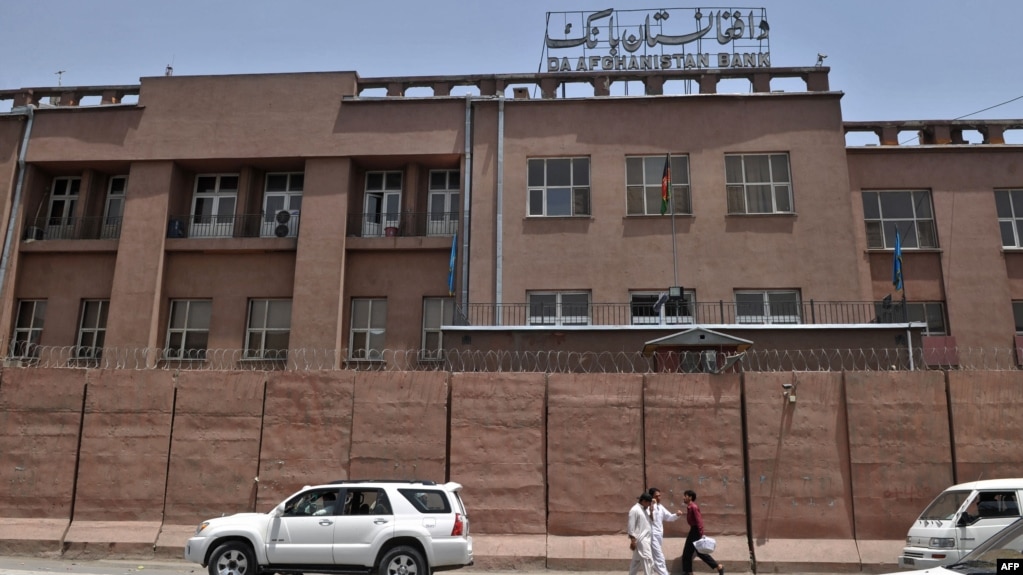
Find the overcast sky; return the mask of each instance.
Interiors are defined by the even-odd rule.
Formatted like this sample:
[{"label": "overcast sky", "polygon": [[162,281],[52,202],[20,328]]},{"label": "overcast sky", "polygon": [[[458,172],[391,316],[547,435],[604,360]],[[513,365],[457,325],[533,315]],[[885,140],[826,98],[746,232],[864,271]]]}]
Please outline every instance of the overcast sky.
[{"label": "overcast sky", "polygon": [[[700,5],[685,2],[560,0],[284,0],[48,0],[44,2],[4,0],[0,15],[0,89],[63,85],[137,84],[141,77],[162,75],[169,64],[177,75],[191,75],[352,70],[364,77],[535,72],[542,67],[547,12],[692,8]],[[827,54],[831,89],[842,91],[845,120],[926,119],[958,118],[1013,99],[1021,98],[970,118],[1023,118],[1023,64],[1019,39],[1023,0],[763,0],[734,6],[718,2],[701,8],[708,13],[718,8],[765,8],[770,25],[771,65],[778,67],[813,66],[819,52]],[[0,110],[9,110],[10,101],[0,104]]]}]

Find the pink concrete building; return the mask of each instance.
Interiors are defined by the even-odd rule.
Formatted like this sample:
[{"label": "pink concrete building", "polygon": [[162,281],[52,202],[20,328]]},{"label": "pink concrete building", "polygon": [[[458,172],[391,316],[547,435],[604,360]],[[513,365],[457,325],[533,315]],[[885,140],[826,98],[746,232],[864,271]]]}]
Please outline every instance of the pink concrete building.
[{"label": "pink concrete building", "polygon": [[[48,357],[74,363],[139,349],[148,364],[208,360],[212,350],[236,350],[229,362],[262,364],[301,353],[335,366],[373,365],[397,349],[426,364],[465,350],[640,352],[645,344],[693,328],[752,343],[755,350],[876,349],[931,365],[958,365],[977,349],[1015,365],[1016,334],[1023,331],[1023,156],[1002,134],[1023,121],[843,122],[840,93],[829,88],[828,67],[676,70],[439,77],[362,78],[355,72],[144,78],[138,86],[27,88],[0,91],[15,107],[0,117],[0,220],[4,236],[0,330],[11,362]],[[847,132],[874,132],[878,145],[847,146]],[[892,285],[897,231],[901,247],[903,290]],[[718,93],[719,80],[748,81],[748,93]],[[804,91],[773,91],[771,81],[802,79]],[[662,178],[670,155],[669,210],[662,215]],[[616,81],[643,86],[640,94],[611,96]],[[564,97],[563,85],[590,86],[586,97]],[[899,145],[900,133],[920,136],[919,145]],[[669,341],[664,345],[700,348],[699,341]],[[742,348],[718,342],[707,349]],[[983,143],[963,139],[975,130]]]}]

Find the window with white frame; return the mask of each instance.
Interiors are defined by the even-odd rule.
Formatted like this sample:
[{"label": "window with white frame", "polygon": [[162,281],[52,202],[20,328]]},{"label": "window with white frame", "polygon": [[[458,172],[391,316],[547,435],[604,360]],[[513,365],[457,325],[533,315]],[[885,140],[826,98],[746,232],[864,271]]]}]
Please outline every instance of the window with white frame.
[{"label": "window with white frame", "polygon": [[771,154],[731,154],[725,156],[727,200],[728,214],[772,214],[793,212],[792,187],[789,166],[789,157],[787,153],[775,153]]},{"label": "window with white frame", "polygon": [[[666,156],[627,156],[626,161],[626,180],[627,216],[645,215],[660,215],[662,202],[662,181]],[[689,178],[689,164],[687,155],[670,156],[670,174],[669,207],[666,213],[670,213],[673,206],[675,214],[692,214]]]},{"label": "window with white frame", "polygon": [[109,306],[109,300],[83,300],[80,315],[79,329],[75,354],[75,358],[99,358],[104,345],[106,325]]},{"label": "window with white frame", "polygon": [[127,180],[127,176],[114,176],[109,179],[104,208],[104,212],[101,233],[101,239],[114,239],[119,238],[122,223]]},{"label": "window with white frame", "polygon": [[252,299],[249,303],[248,326],[246,331],[245,358],[280,359],[286,359],[289,344],[292,303],[291,299]]},{"label": "window with white frame", "polygon": [[389,233],[396,234],[400,232],[401,200],[403,181],[403,173],[399,171],[372,171],[366,173],[364,197],[363,237],[376,237],[383,236]]},{"label": "window with white frame", "polygon": [[528,215],[549,217],[566,216],[583,216],[590,215],[590,159],[586,156],[572,158],[535,158],[527,160]]},{"label": "window with white frame", "polygon": [[79,197],[81,182],[81,177],[59,177],[53,179],[49,202],[46,226],[46,239],[73,239],[75,210]]},{"label": "window with white frame", "polygon": [[452,325],[454,316],[454,298],[450,297],[424,297],[423,320],[422,349],[421,358],[426,359],[441,359],[444,348],[443,334],[441,329],[442,325]]},{"label": "window with white frame", "polygon": [[304,173],[267,173],[265,183],[261,229],[260,233],[261,237],[297,237],[299,221],[302,203],[304,180]]},{"label": "window with white frame", "polygon": [[206,360],[209,335],[212,305],[212,300],[193,299],[171,300],[168,321],[168,329],[164,357],[170,359],[197,360]]},{"label": "window with white frame", "polygon": [[587,325],[591,324],[590,303],[590,293],[586,292],[568,291],[562,292],[531,292],[527,294],[529,310],[529,325],[544,326]]},{"label": "window with white frame", "polygon": [[[907,302],[904,309],[902,301],[879,301],[874,303],[878,323],[899,323],[910,322],[926,324],[922,334],[929,336],[944,335],[948,334],[945,318],[945,307],[943,302]],[[1015,313],[1016,306],[1014,301],[1013,308]],[[1019,319],[1017,319],[1017,327],[1019,324]]]},{"label": "window with white frame", "polygon": [[427,230],[427,235],[434,236],[453,236],[457,230],[459,210],[460,186],[460,170],[431,170],[429,174],[429,188]]},{"label": "window with white frame", "polygon": [[735,311],[737,324],[794,324],[801,323],[801,316],[799,291],[794,290],[737,290],[734,294],[736,307]]},{"label": "window with white frame", "polygon": [[17,304],[17,312],[11,345],[10,356],[20,358],[33,358],[39,356],[39,344],[44,324],[47,300],[20,300]]},{"label": "window with white frame", "polygon": [[938,248],[930,191],[926,190],[914,190],[912,191],[862,191],[862,198],[868,249],[894,249],[897,229],[901,238],[902,249]]},{"label": "window with white frame", "polygon": [[685,290],[680,298],[669,298],[667,292],[645,292],[639,291],[630,293],[630,309],[631,323],[637,325],[656,325],[689,324],[693,323],[695,295],[693,291]]},{"label": "window with white frame", "polygon": [[385,344],[387,312],[387,298],[352,298],[351,306],[350,349],[349,355],[351,359],[372,360],[378,360],[382,358]]},{"label": "window with white frame", "polygon": [[1023,248],[1023,189],[1007,190],[995,190],[995,200],[998,220],[1001,234],[1003,247],[1010,248]]},{"label": "window with white frame", "polygon": [[191,219],[189,229],[189,237],[232,237],[234,230],[235,211],[237,200],[239,178],[237,174],[218,174],[196,176]]},{"label": "window with white frame", "polygon": [[1014,300],[1012,303],[1012,307],[1015,324],[1015,330],[1016,334],[1023,334],[1023,301],[1019,300]]}]

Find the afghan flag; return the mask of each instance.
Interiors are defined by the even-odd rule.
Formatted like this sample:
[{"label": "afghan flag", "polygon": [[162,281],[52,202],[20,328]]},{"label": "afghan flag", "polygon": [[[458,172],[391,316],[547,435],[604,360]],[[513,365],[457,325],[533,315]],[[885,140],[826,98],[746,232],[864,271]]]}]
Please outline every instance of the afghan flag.
[{"label": "afghan flag", "polygon": [[901,237],[897,228],[896,230],[893,258],[893,271],[892,282],[896,291],[903,290],[902,247]]},{"label": "afghan flag", "polygon": [[661,203],[660,214],[663,216],[669,210],[670,204],[671,177],[670,158],[670,154],[667,154],[662,174],[661,187]]}]

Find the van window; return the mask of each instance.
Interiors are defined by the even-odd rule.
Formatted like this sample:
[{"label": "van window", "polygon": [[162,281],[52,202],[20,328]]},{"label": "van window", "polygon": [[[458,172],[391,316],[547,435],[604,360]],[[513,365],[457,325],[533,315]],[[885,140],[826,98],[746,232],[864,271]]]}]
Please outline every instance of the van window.
[{"label": "van window", "polygon": [[1019,517],[1020,513],[1015,491],[982,491],[970,504],[967,511],[972,518],[981,519],[995,517]]},{"label": "van window", "polygon": [[919,520],[952,520],[958,510],[969,495],[971,491],[946,491],[940,494],[922,513]]}]

